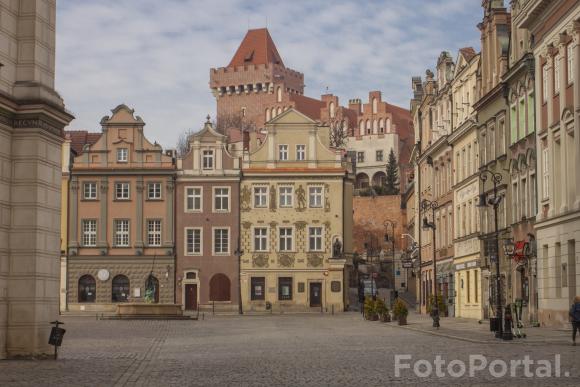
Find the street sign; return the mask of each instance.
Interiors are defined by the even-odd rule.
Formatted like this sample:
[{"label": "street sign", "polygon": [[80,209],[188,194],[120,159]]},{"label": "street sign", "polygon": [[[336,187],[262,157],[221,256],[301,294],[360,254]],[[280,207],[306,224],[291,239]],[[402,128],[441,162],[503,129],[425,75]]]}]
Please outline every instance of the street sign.
[{"label": "street sign", "polygon": [[412,260],[408,259],[409,260],[403,260],[402,263],[402,267],[408,269],[408,268],[412,268],[413,267],[413,263]]},{"label": "street sign", "polygon": [[57,327],[52,327],[50,335],[48,344],[55,346],[61,346],[62,344],[63,337],[66,331],[65,329]]}]

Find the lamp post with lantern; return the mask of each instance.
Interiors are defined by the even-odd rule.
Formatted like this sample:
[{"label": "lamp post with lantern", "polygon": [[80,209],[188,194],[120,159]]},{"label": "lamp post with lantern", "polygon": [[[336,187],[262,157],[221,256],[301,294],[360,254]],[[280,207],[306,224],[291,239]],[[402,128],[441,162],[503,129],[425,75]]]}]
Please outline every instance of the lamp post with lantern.
[{"label": "lamp post with lantern", "polygon": [[437,280],[436,250],[436,237],[435,210],[439,208],[437,201],[431,201],[427,199],[423,199],[421,205],[421,209],[426,213],[430,208],[433,221],[429,222],[427,216],[424,214],[422,227],[425,229],[432,229],[433,263],[433,276],[434,280],[433,291],[434,296],[433,299],[431,312],[431,316],[433,320],[433,327],[438,328],[440,327],[440,321],[438,301]]}]

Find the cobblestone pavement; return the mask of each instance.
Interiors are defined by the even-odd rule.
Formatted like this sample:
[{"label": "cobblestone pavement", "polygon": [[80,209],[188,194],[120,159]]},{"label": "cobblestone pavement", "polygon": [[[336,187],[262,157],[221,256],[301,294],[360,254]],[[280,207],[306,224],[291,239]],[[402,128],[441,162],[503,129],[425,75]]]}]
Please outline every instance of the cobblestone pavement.
[{"label": "cobblestone pavement", "polygon": [[[476,343],[450,337],[436,336],[425,332],[397,327],[395,323],[365,322],[357,312],[335,315],[316,315],[235,316],[207,318],[203,321],[97,321],[89,318],[65,317],[67,331],[59,360],[28,361],[20,360],[0,361],[0,386],[168,386],[181,385],[204,386],[270,386],[274,385],[347,386],[384,386],[394,384],[414,385],[425,382],[450,385],[547,385],[580,385],[580,346],[572,347],[570,343],[548,342],[541,345],[528,345],[520,341],[508,344],[500,342]],[[469,355],[484,355],[489,363],[495,360],[523,359],[526,355],[535,360],[550,360],[555,368],[555,356],[560,355],[561,378],[546,379],[523,377],[523,368],[518,368],[514,378],[507,376],[497,379],[487,369],[456,378],[448,374],[461,371],[461,365],[456,363],[449,373],[447,363],[457,359],[469,364]],[[431,378],[421,378],[412,372],[414,362],[421,359],[429,361],[433,368]],[[396,354],[410,356],[411,370],[405,368],[398,377],[395,371]],[[445,378],[436,378],[434,360],[438,354],[446,363],[442,368]],[[423,364],[417,369],[425,373],[428,365]],[[496,364],[495,371],[502,373],[501,364]],[[531,366],[533,373],[541,370]]]}]

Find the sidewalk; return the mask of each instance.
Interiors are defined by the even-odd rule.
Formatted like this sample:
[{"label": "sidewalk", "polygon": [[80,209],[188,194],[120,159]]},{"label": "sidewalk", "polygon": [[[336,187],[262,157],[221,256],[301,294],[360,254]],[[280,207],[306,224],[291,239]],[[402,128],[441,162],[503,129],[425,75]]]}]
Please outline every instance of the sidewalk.
[{"label": "sidewalk", "polygon": [[510,342],[495,338],[495,333],[489,330],[489,321],[484,321],[480,324],[478,320],[461,318],[447,317],[440,318],[440,328],[433,328],[430,316],[414,312],[410,312],[407,320],[409,325],[399,326],[396,322],[387,324],[387,325],[403,329],[470,342],[484,344],[522,344],[543,345],[548,344],[571,345],[571,329],[535,328],[524,328],[523,331],[526,335],[526,338],[518,338],[514,337]]}]

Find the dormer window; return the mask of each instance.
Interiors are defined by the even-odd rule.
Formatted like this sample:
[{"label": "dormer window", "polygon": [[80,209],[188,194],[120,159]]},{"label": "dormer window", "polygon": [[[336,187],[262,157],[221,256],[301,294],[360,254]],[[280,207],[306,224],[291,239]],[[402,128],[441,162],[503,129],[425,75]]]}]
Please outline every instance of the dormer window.
[{"label": "dormer window", "polygon": [[128,149],[126,148],[118,148],[117,151],[117,162],[124,162],[124,163],[128,162]]},{"label": "dormer window", "polygon": [[202,161],[203,169],[206,170],[212,170],[214,167],[214,154],[213,150],[204,150],[203,152]]}]

